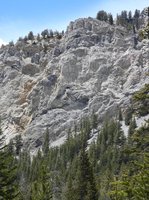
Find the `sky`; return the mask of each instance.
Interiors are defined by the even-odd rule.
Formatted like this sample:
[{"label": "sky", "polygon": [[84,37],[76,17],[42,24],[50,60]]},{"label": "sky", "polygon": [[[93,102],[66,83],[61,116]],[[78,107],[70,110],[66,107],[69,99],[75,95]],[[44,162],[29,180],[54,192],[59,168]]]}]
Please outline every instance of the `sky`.
[{"label": "sky", "polygon": [[123,10],[130,10],[134,11],[136,9],[143,10],[143,8],[149,6],[149,0],[0,0],[0,44],[4,43],[4,44],[10,41],[16,41],[20,36],[23,37],[28,34],[29,31],[33,31],[34,34],[41,33],[42,30],[47,29],[60,30],[65,30],[68,25],[70,21],[73,21],[78,18],[85,17],[96,17],[97,12],[100,10],[104,10],[111,13],[115,16]]}]

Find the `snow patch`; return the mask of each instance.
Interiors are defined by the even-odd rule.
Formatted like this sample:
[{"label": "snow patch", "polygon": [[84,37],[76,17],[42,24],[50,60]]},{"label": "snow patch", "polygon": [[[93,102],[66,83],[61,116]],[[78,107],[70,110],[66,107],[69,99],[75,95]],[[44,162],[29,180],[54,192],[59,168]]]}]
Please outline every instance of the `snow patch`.
[{"label": "snow patch", "polygon": [[31,62],[31,58],[29,57],[27,58],[22,58],[22,60],[23,60],[25,64],[30,64]]},{"label": "snow patch", "polygon": [[127,137],[128,136],[128,132],[129,126],[127,126],[125,125],[125,121],[121,121],[121,127],[123,131],[125,136]]},{"label": "snow patch", "polygon": [[[143,126],[144,124],[145,126],[146,120],[149,120],[149,113],[148,115],[141,117],[135,117],[137,127],[136,130]],[[125,121],[121,121],[121,127],[123,131],[125,136],[127,137],[128,135],[129,126],[125,125]]]},{"label": "snow patch", "polygon": [[147,119],[148,121],[149,119],[149,114],[145,116],[139,118],[135,117],[136,122],[137,126],[137,130],[138,129],[142,126],[145,125]]},{"label": "snow patch", "polygon": [[97,140],[98,134],[99,131],[96,129],[92,129],[90,133],[91,137],[88,141],[88,145],[89,145],[93,142]]},{"label": "snow patch", "polygon": [[66,140],[66,136],[64,136],[60,138],[55,141],[54,141],[50,144],[50,148],[51,147],[61,146],[63,143],[64,145],[64,143]]}]

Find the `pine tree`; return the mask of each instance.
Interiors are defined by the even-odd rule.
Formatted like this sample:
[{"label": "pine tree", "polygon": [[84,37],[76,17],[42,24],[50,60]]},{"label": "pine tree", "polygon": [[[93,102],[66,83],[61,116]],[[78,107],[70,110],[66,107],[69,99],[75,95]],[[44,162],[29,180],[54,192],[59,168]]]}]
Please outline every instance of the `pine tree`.
[{"label": "pine tree", "polygon": [[133,196],[134,196],[136,200],[143,200],[141,199],[147,200],[149,196],[149,189],[148,191],[149,185],[149,153],[144,153],[143,158],[144,159],[140,162],[136,162],[138,168],[139,166],[139,170],[138,174],[134,175],[133,178],[134,182],[134,186],[132,190]]},{"label": "pine tree", "polygon": [[42,37],[45,39],[49,37],[49,33],[48,29],[45,29],[45,30],[41,32]]},{"label": "pine tree", "polygon": [[129,125],[132,118],[132,108],[130,106],[130,108],[126,110],[125,115],[125,125]]},{"label": "pine tree", "polygon": [[149,170],[148,172],[149,166],[149,136],[149,122],[146,123],[148,124],[135,131],[132,135],[132,140],[131,145],[129,145],[128,144],[126,152],[128,158],[129,157],[127,165],[125,167],[125,171],[122,171],[122,176],[116,176],[118,177],[112,181],[111,185],[111,189],[109,193],[112,200],[122,200],[126,199],[144,200],[148,200],[149,192],[148,187],[149,189]]},{"label": "pine tree", "polygon": [[116,147],[123,146],[125,143],[126,137],[125,139],[124,133],[121,128],[121,125],[118,121],[116,124],[115,136],[114,140],[114,144],[118,146]]},{"label": "pine tree", "polygon": [[114,22],[112,14],[110,13],[108,16],[108,18],[110,25],[113,25]]},{"label": "pine tree", "polygon": [[107,21],[108,20],[108,16],[106,12],[102,10],[98,12],[96,18],[99,20],[103,21]]},{"label": "pine tree", "polygon": [[12,41],[10,41],[9,44],[9,46],[14,46],[14,42]]},{"label": "pine tree", "polygon": [[116,21],[116,25],[120,25],[120,15],[117,14]]},{"label": "pine tree", "polygon": [[68,180],[66,184],[66,190],[64,194],[64,199],[67,200],[71,200],[69,199],[73,200],[76,200],[76,197],[77,195],[75,191],[75,185],[74,187],[75,183],[72,179],[72,175],[73,174],[69,175]]},{"label": "pine tree", "polygon": [[36,180],[32,183],[31,196],[31,200],[48,200],[52,199],[52,192],[50,180],[50,177],[47,171],[47,167],[43,165],[41,165],[41,168],[37,178],[37,180]]},{"label": "pine tree", "polygon": [[91,126],[92,124],[92,129],[97,129],[98,125],[98,115],[97,114],[93,112],[92,115]]},{"label": "pine tree", "polygon": [[15,155],[14,150],[14,143],[12,139],[11,139],[8,145],[8,151],[10,154]]},{"label": "pine tree", "polygon": [[76,200],[97,200],[97,191],[95,182],[93,173],[90,162],[89,161],[87,153],[85,150],[85,148],[83,148],[80,153],[79,156],[78,164],[77,177],[76,182],[77,180],[77,186],[76,191],[77,195],[78,195]]},{"label": "pine tree", "polygon": [[[27,149],[25,149],[19,154],[18,165],[18,171],[19,183],[19,187],[21,195],[21,198],[24,200],[28,200],[30,197],[30,184],[31,186],[30,181],[32,180],[31,177],[32,174],[33,176],[33,173],[31,174],[31,160],[29,152]],[[34,168],[34,172],[36,171],[36,168]]]},{"label": "pine tree", "polygon": [[120,107],[118,114],[118,119],[119,121],[123,121],[123,118],[121,109]]},{"label": "pine tree", "polygon": [[[12,200],[16,198],[19,194],[18,190],[17,175],[17,166],[14,158],[12,154],[8,148],[9,147],[5,146],[0,148],[0,199],[5,200]],[[1,144],[3,139],[1,127],[0,129],[0,144]]]},{"label": "pine tree", "polygon": [[132,19],[133,21],[132,17],[132,13],[133,12],[129,11],[128,16],[128,20],[131,25],[132,23]]},{"label": "pine tree", "polygon": [[52,29],[50,29],[49,34],[50,38],[53,38],[54,34]]},{"label": "pine tree", "polygon": [[139,29],[140,24],[139,24],[140,10],[138,10],[136,9],[133,17],[134,19],[134,23],[136,28]]},{"label": "pine tree", "polygon": [[137,126],[135,118],[133,118],[130,122],[129,128],[128,131],[128,142],[132,141],[131,140],[131,137],[133,134]]},{"label": "pine tree", "polygon": [[17,135],[15,138],[15,145],[16,151],[16,155],[20,155],[19,154],[21,151],[22,145],[23,147],[22,139],[21,135]]},{"label": "pine tree", "polygon": [[40,34],[37,34],[37,40],[40,41]]},{"label": "pine tree", "polygon": [[17,166],[13,157],[8,150],[7,147],[5,147],[0,149],[0,199],[7,200],[11,200],[16,199],[19,194],[18,190],[17,175]]},{"label": "pine tree", "polygon": [[31,30],[28,34],[28,40],[33,40],[34,38],[33,32]]},{"label": "pine tree", "polygon": [[140,10],[138,10],[136,9],[133,17],[135,18],[139,18],[140,16]]},{"label": "pine tree", "polygon": [[48,154],[49,150],[49,131],[47,127],[45,134],[44,135],[44,139],[42,147],[43,154],[46,156]]}]

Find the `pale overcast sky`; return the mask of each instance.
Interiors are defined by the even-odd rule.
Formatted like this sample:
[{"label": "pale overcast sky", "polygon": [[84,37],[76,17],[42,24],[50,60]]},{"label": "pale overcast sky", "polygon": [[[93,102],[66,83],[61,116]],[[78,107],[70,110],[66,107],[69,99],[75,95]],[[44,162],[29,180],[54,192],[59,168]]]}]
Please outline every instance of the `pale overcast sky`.
[{"label": "pale overcast sky", "polygon": [[81,17],[86,17],[90,16],[94,18],[99,10],[104,10],[111,13],[115,16],[123,10],[130,10],[134,11],[136,9],[142,10],[145,7],[149,7],[149,0],[56,0],[58,1],[50,0],[0,0],[1,11],[0,12],[0,43],[7,42],[14,40],[14,41],[20,36],[24,36],[28,34],[31,30],[36,34],[47,28],[55,30],[65,30],[70,21],[74,20]]}]

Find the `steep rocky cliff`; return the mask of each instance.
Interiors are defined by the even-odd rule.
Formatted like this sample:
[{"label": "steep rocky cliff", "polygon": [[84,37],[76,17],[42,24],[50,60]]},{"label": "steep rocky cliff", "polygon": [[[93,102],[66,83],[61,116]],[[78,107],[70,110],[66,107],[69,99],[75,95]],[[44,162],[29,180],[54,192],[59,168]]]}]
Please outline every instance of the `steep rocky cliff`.
[{"label": "steep rocky cliff", "polygon": [[18,134],[22,134],[24,141],[32,148],[39,146],[46,128],[49,128],[51,143],[59,139],[64,138],[68,129],[73,127],[75,123],[79,123],[80,119],[95,112],[97,113],[101,122],[104,115],[112,116],[116,113],[119,107],[125,110],[133,93],[142,87],[145,83],[149,83],[149,78],[147,74],[149,71],[149,40],[145,39],[140,42],[137,38],[137,33],[134,34],[132,30],[128,30],[123,27],[114,25],[112,26],[107,23],[91,18],[79,19],[70,23],[64,36],[60,39],[55,38],[51,39],[36,39],[33,41],[19,41],[14,45],[8,45],[0,49],[0,111],[3,129],[6,141]]}]

